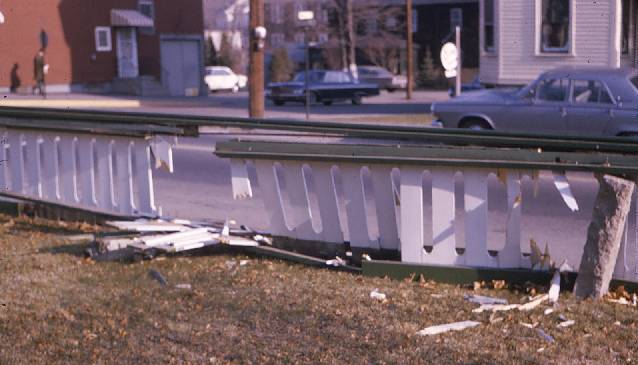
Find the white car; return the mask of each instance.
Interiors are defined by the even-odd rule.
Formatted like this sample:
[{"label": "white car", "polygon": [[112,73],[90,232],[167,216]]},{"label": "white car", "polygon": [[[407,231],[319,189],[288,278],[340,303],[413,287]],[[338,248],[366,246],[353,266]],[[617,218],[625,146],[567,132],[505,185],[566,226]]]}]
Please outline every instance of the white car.
[{"label": "white car", "polygon": [[229,90],[233,92],[237,92],[240,89],[245,87],[247,82],[247,76],[235,74],[230,68],[223,66],[207,66],[205,74],[205,81],[208,87],[211,92],[223,90]]}]

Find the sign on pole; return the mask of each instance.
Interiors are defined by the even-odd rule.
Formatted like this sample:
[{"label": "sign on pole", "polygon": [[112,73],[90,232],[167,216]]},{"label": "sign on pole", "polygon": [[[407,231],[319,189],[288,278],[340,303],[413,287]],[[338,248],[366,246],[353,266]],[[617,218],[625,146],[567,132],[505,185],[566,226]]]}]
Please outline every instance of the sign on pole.
[{"label": "sign on pole", "polygon": [[457,48],[455,44],[450,42],[446,42],[443,46],[440,53],[441,63],[445,71],[446,77],[451,78],[456,76],[456,69],[458,65],[458,52]]}]

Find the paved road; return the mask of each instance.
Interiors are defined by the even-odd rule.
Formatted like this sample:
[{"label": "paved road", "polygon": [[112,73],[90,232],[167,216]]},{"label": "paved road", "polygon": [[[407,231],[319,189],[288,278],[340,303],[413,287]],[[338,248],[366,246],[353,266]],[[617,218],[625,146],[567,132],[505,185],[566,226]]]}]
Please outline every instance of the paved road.
[{"label": "paved road", "polygon": [[[400,92],[388,93],[384,91],[381,95],[364,99],[363,105],[353,105],[347,102],[337,103],[330,106],[319,104],[310,107],[310,119],[326,121],[337,120],[346,120],[352,122],[365,122],[371,119],[382,122],[386,117],[407,116],[411,117],[409,121],[393,120],[393,124],[412,124],[420,122],[413,117],[423,115],[423,124],[429,122],[428,115],[432,101],[449,99],[446,92],[415,92],[411,101],[405,100],[405,94]],[[144,111],[166,113],[180,113],[198,115],[248,117],[248,94],[244,92],[234,93],[215,93],[204,99],[200,98],[196,101],[187,99],[166,101],[156,100],[149,102],[142,101],[142,106],[134,108],[124,107],[118,110],[126,110],[135,112]],[[266,101],[265,118],[305,119],[305,106],[300,103],[292,103],[281,106],[276,106]]]}]

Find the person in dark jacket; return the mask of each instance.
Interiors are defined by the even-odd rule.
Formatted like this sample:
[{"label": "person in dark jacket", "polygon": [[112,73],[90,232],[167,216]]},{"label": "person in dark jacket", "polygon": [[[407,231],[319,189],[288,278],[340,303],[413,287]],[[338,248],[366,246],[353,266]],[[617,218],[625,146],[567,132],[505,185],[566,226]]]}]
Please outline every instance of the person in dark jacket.
[{"label": "person in dark jacket", "polygon": [[34,75],[35,85],[33,89],[33,94],[35,94],[36,88],[40,94],[46,99],[45,80],[45,65],[46,65],[44,57],[44,50],[40,49],[34,59]]}]

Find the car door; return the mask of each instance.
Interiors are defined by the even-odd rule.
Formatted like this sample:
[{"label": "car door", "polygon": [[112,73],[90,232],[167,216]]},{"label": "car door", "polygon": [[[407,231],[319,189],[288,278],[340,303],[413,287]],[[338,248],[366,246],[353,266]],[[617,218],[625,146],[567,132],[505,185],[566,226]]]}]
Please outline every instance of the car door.
[{"label": "car door", "polygon": [[219,87],[226,90],[228,89],[232,89],[234,86],[232,75],[230,71],[225,69],[219,69],[220,73],[221,87]]},{"label": "car door", "polygon": [[589,79],[572,80],[571,104],[567,107],[567,131],[569,134],[582,135],[603,135],[614,117],[614,111],[615,105],[606,85],[600,81]]},{"label": "car door", "polygon": [[501,118],[498,129],[523,132],[542,133],[564,133],[566,130],[566,109],[568,100],[569,88],[569,79],[565,78],[546,78],[538,81],[528,94],[509,104],[504,115]]},{"label": "car door", "polygon": [[321,85],[322,91],[322,97],[329,99],[346,99],[350,98],[351,90],[349,90],[348,85],[344,82],[351,80],[346,76],[349,76],[345,73],[340,71],[330,71],[326,72]]}]

